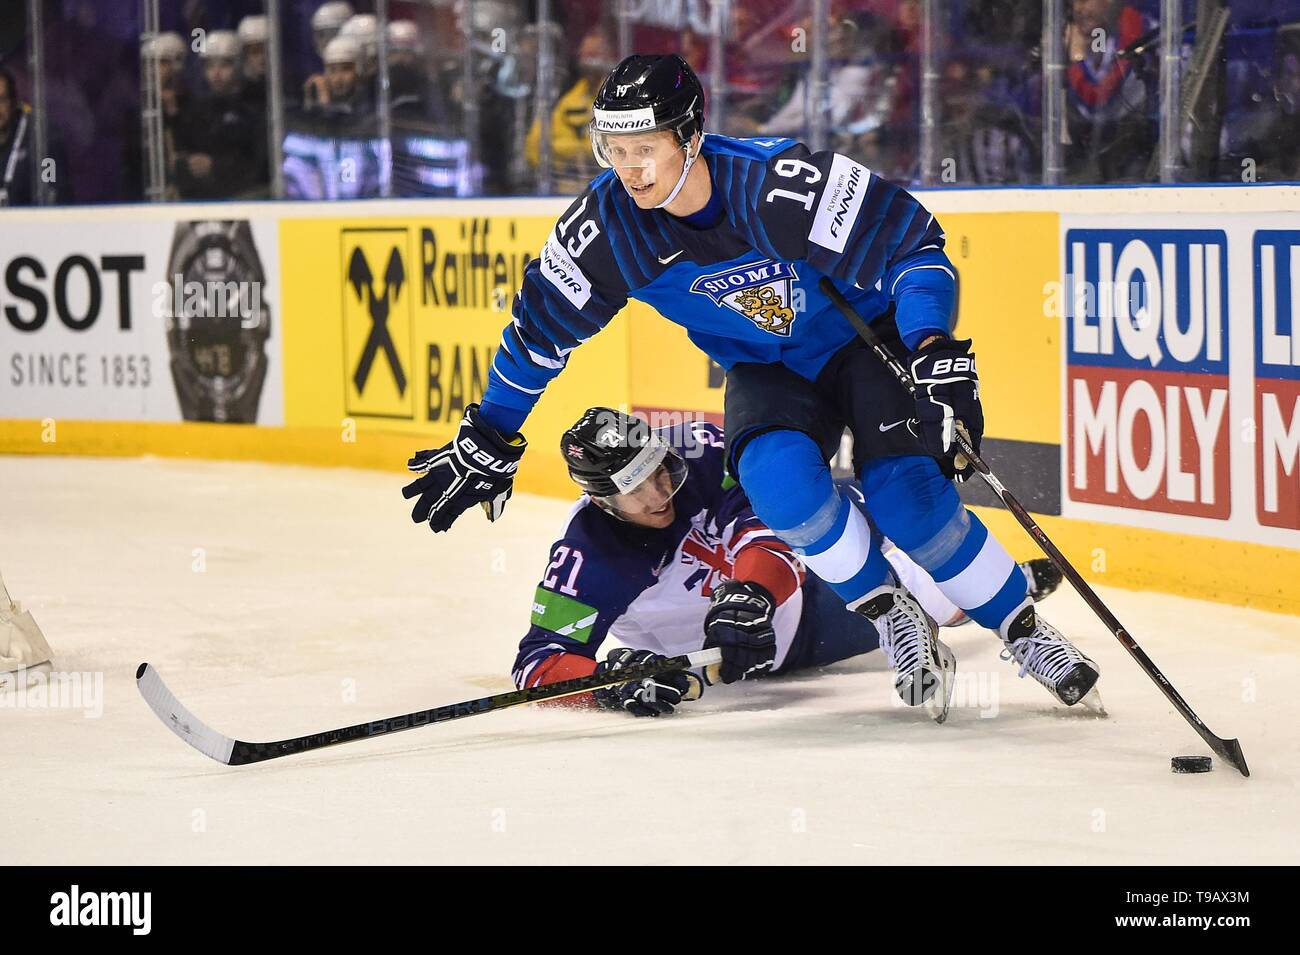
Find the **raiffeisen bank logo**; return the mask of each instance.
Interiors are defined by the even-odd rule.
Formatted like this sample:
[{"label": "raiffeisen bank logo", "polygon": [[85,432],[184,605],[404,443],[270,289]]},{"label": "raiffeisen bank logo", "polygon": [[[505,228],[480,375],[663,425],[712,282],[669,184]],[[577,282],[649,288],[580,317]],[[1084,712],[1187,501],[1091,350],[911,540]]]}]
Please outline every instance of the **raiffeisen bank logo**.
[{"label": "raiffeisen bank logo", "polygon": [[80,926],[99,927],[130,927],[133,935],[148,935],[151,930],[152,895],[149,891],[138,892],[84,891],[74,883],[67,892],[56,892],[51,897],[50,925],[58,927],[76,927]]},{"label": "raiffeisen bank logo", "polygon": [[1143,230],[1071,229],[1066,234],[1066,481],[1069,500],[1226,520],[1231,512],[1228,418],[1227,239],[1221,230]]}]

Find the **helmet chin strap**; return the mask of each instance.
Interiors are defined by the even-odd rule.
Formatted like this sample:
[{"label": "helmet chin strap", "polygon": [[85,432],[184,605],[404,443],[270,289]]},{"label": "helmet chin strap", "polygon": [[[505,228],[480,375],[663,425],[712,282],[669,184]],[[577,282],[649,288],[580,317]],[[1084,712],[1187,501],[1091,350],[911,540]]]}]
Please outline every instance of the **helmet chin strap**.
[{"label": "helmet chin strap", "polygon": [[665,207],[676,199],[685,184],[688,175],[701,150],[705,134],[701,131],[699,144],[693,154],[688,143],[686,147],[686,157],[682,171],[676,184],[667,197],[653,208],[660,209]]}]

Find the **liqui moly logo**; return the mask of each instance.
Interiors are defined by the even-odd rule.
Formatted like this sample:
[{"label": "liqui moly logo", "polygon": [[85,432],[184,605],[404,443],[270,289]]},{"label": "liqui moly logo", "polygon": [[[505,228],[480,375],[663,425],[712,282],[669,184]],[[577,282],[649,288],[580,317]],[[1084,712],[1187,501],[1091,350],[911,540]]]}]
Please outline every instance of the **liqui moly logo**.
[{"label": "liqui moly logo", "polygon": [[1255,232],[1252,247],[1255,330],[1254,436],[1256,447],[1256,512],[1260,524],[1300,530],[1300,231],[1260,230]]},{"label": "liqui moly logo", "polygon": [[1066,490],[1069,500],[1227,520],[1231,510],[1228,424],[1227,239],[1221,230],[1149,230],[1073,229],[1066,232],[1064,297],[1067,352],[1066,399]]}]

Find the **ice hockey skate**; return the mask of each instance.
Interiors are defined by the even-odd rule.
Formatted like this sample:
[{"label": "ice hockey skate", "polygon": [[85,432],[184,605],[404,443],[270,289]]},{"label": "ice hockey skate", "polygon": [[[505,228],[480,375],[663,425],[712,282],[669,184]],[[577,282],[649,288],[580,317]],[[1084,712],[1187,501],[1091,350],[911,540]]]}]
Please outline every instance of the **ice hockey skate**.
[{"label": "ice hockey skate", "polygon": [[924,705],[936,722],[943,723],[947,717],[952,695],[956,668],[956,659],[950,648],[938,638],[938,625],[907,590],[892,584],[884,584],[850,607],[872,620],[880,634],[880,648],[895,673],[894,686],[903,702],[910,706]]},{"label": "ice hockey skate", "polygon": [[1030,675],[1064,705],[1071,706],[1083,702],[1087,708],[1104,716],[1105,712],[1096,685],[1100,675],[1099,667],[1037,613],[1031,603],[1015,616],[1003,637],[1006,645],[1001,654],[1003,659],[1012,660],[1020,664],[1019,676]]}]

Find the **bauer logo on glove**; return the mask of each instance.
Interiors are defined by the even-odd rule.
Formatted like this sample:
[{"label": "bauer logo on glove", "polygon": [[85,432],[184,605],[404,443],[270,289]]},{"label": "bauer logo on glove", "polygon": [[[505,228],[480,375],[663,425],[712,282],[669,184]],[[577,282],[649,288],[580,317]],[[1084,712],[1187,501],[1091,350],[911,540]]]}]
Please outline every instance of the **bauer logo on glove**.
[{"label": "bauer logo on glove", "polygon": [[984,426],[975,356],[970,353],[971,340],[956,341],[946,338],[938,338],[930,341],[912,355],[909,368],[915,387],[916,414],[920,439],[927,452],[938,460],[946,472],[963,481],[974,472],[973,466],[959,451],[956,436],[959,426],[974,449],[979,450]]},{"label": "bauer logo on glove", "polygon": [[513,490],[513,477],[527,445],[521,435],[511,441],[500,434],[479,415],[477,403],[467,407],[455,440],[438,449],[417,452],[408,460],[407,469],[423,476],[403,488],[403,497],[417,499],[412,511],[412,520],[417,523],[427,522],[434,532],[446,531],[464,511],[475,504],[480,504],[490,520],[494,521],[501,516]]}]

